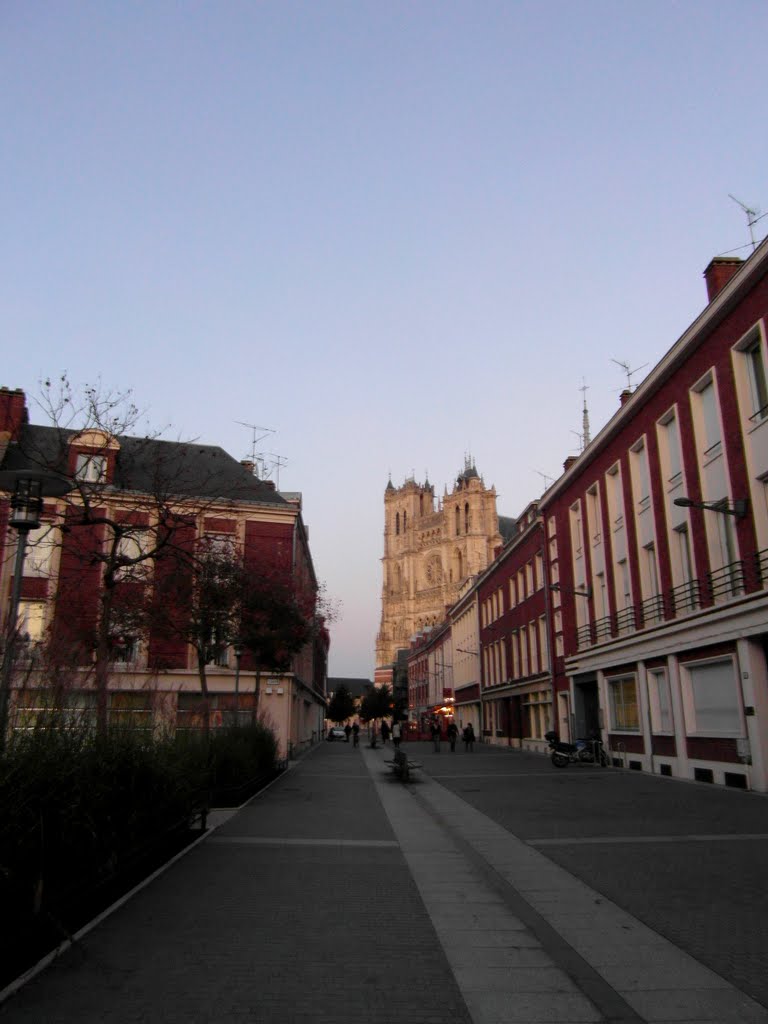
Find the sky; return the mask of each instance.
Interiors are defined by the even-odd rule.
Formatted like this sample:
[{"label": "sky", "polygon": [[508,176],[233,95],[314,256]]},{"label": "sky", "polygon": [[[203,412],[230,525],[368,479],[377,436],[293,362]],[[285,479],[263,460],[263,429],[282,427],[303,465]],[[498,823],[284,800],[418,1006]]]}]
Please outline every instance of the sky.
[{"label": "sky", "polygon": [[[162,436],[219,445],[239,459],[249,457],[254,436],[282,490],[301,491],[316,574],[340,609],[332,630],[330,675],[372,677],[380,612],[385,486],[427,476],[441,494],[472,456],[503,515],[517,516],[579,449],[584,394],[594,436],[616,411],[629,366],[635,386],[707,304],[702,270],[718,254],[750,255],[748,219],[730,195],[753,208],[768,209],[765,54],[768,8],[763,0],[536,0],[229,0],[223,3],[5,0],[0,5],[0,322],[2,386],[24,388],[33,407],[41,379],[65,371],[74,384],[128,392]],[[768,231],[768,217],[753,228],[758,239]]]}]

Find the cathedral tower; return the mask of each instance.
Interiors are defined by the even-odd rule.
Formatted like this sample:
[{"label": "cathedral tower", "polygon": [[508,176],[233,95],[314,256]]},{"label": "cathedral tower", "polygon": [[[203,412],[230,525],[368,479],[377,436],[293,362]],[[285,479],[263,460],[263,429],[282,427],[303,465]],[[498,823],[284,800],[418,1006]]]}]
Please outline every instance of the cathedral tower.
[{"label": "cathedral tower", "polygon": [[427,480],[421,485],[411,477],[398,489],[389,480],[385,492],[385,514],[381,625],[376,644],[376,666],[382,667],[395,661],[397,649],[408,647],[410,637],[422,629],[442,622],[447,609],[457,600],[462,581],[486,569],[503,540],[499,530],[495,488],[486,488],[471,459],[467,459],[449,494],[446,488],[441,501],[436,502],[433,485]]}]

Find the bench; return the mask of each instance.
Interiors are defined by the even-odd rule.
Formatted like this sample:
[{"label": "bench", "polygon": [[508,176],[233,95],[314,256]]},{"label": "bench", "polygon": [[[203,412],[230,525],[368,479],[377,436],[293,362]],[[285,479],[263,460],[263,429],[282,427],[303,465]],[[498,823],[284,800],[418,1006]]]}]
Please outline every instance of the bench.
[{"label": "bench", "polygon": [[404,752],[396,749],[393,759],[384,762],[402,782],[409,782],[410,772],[422,768],[422,764],[408,759]]}]

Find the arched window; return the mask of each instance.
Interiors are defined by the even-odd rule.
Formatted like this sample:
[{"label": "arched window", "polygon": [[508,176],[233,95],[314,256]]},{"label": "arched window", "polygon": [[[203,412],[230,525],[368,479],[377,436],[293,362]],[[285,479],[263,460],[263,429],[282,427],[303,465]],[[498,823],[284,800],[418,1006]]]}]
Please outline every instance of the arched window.
[{"label": "arched window", "polygon": [[457,578],[459,582],[463,579],[464,574],[463,567],[463,561],[462,552],[458,549],[456,553],[457,561]]},{"label": "arched window", "polygon": [[455,529],[456,535],[460,535],[460,509],[457,504],[455,511]]},{"label": "arched window", "polygon": [[422,492],[419,497],[419,507],[420,515],[423,516],[424,512],[424,496]]},{"label": "arched window", "polygon": [[469,533],[470,527],[470,508],[469,503],[466,503],[464,512],[465,514],[465,533]]},{"label": "arched window", "polygon": [[407,512],[404,511],[403,516],[403,530],[404,534],[406,532],[407,520]]},{"label": "arched window", "polygon": [[397,512],[396,515],[395,525],[396,529],[395,531],[398,536],[400,532],[400,519],[399,512]]}]

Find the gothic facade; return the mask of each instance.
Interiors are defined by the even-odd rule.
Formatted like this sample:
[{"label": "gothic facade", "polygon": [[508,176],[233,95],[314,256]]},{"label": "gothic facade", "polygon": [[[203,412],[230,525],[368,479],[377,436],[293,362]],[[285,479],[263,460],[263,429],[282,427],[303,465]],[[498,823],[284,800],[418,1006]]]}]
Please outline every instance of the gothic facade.
[{"label": "gothic facade", "polygon": [[486,488],[471,459],[467,460],[450,493],[445,489],[442,499],[436,501],[433,485],[427,479],[422,485],[410,478],[398,489],[389,480],[385,493],[385,518],[381,623],[376,645],[376,666],[385,666],[395,661],[397,649],[406,648],[413,634],[444,621],[447,609],[458,599],[462,583],[486,568],[505,539],[502,532],[512,521],[497,516],[495,488]]}]

